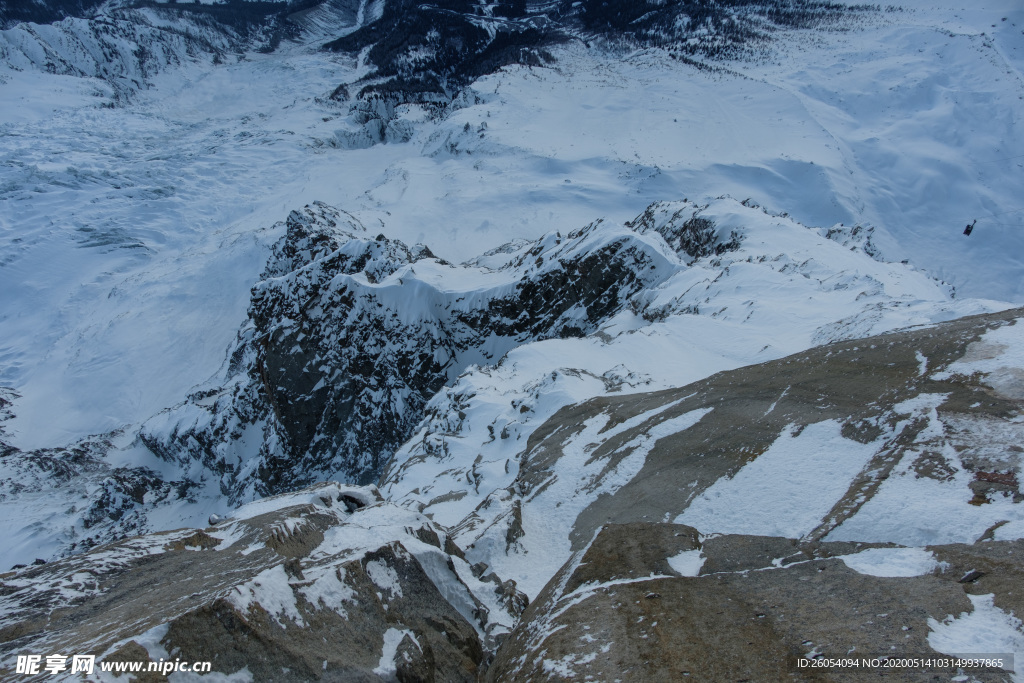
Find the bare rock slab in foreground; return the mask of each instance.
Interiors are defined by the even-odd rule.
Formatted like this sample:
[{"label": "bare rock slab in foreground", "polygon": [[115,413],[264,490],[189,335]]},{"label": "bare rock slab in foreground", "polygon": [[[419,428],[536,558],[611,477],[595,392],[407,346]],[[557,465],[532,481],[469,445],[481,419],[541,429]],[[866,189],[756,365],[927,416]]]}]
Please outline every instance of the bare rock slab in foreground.
[{"label": "bare rock slab in foreground", "polygon": [[[213,671],[228,674],[244,671],[254,680],[394,680],[475,681],[487,645],[512,619],[500,616],[500,594],[476,580],[445,532],[420,515],[380,501],[376,489],[329,483],[244,506],[233,518],[204,530],[190,529],[139,537],[103,546],[87,554],[0,575],[0,653],[4,676],[13,674],[16,654],[96,654],[98,661],[175,659],[213,662]],[[465,583],[463,575],[491,605],[484,604]]]},{"label": "bare rock slab in foreground", "polygon": [[[604,526],[585,550],[575,554],[523,615],[523,620],[499,651],[486,680],[784,681],[789,680],[862,681],[866,671],[815,671],[800,668],[799,660],[810,658],[944,656],[939,651],[957,621],[985,618],[997,623],[1000,616],[1011,639],[1014,619],[1006,612],[1021,613],[1021,596],[1012,587],[1024,585],[1024,541],[988,542],[927,548],[874,547],[851,543],[802,543],[784,538],[730,535],[701,539],[695,528],[675,524],[631,523]],[[915,681],[949,680],[956,671],[911,669],[886,673],[886,680]],[[1010,672],[972,673],[975,681],[1012,681]],[[979,580],[961,584],[964,566],[989,570]]]}]

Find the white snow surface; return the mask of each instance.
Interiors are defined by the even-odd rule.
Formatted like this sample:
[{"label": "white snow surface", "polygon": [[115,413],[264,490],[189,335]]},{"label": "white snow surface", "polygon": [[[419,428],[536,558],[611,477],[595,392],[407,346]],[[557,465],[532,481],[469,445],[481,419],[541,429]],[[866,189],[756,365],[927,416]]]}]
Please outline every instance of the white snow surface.
[{"label": "white snow surface", "polygon": [[684,577],[695,577],[699,575],[700,570],[704,563],[705,559],[701,550],[692,550],[688,551],[684,551],[674,556],[667,558],[670,567]]},{"label": "white snow surface", "polygon": [[250,519],[259,515],[293,506],[308,504],[323,507],[329,507],[341,504],[336,502],[343,495],[349,496],[365,505],[375,502],[377,493],[375,487],[365,487],[342,484],[335,482],[326,482],[295,492],[282,494],[257,500],[239,507],[231,513],[230,521]]},{"label": "white snow surface", "polygon": [[[509,67],[472,85],[482,102],[455,112],[446,122],[420,122],[411,142],[354,150],[331,147],[345,110],[322,97],[366,68],[299,43],[221,64],[195,58],[159,71],[126,107],[102,108],[112,93],[102,80],[41,73],[28,62],[0,70],[4,98],[0,108],[0,247],[4,256],[0,270],[1,382],[22,393],[8,435],[20,448],[50,446],[141,421],[176,401],[215,372],[244,314],[249,292],[275,236],[264,229],[314,198],[344,208],[366,224],[411,243],[424,242],[446,259],[458,262],[511,239],[575,228],[601,217],[613,222],[632,218],[653,200],[732,195],[793,216],[808,225],[873,224],[882,253],[952,282],[961,294],[1023,303],[1024,216],[1018,192],[1024,146],[1014,126],[1021,111],[1024,12],[1009,0],[990,0],[969,6],[913,2],[849,32],[785,35],[771,62],[728,64],[740,75],[701,73],[654,50],[616,59],[575,45],[556,50],[556,68]],[[457,140],[472,156],[440,152],[445,140]],[[961,236],[962,223],[976,217],[980,222],[971,238]]]},{"label": "white snow surface", "polygon": [[908,577],[926,575],[937,569],[939,565],[932,552],[921,548],[871,548],[854,554],[838,557],[851,569],[862,574],[879,577]]},{"label": "white snow surface", "polygon": [[956,618],[951,615],[941,622],[930,617],[928,622],[929,628],[928,640],[930,647],[939,652],[952,656],[975,657],[982,654],[997,655],[1013,654],[1016,671],[1011,675],[1014,683],[1024,683],[1024,674],[1021,670],[1020,662],[1024,661],[1024,629],[1021,620],[995,606],[993,594],[983,595],[967,595],[973,605],[973,611],[962,613]]},{"label": "white snow surface", "polygon": [[396,674],[397,670],[396,659],[398,647],[406,635],[408,636],[418,645],[416,639],[411,630],[404,629],[389,628],[384,635],[384,641],[382,654],[378,665],[372,671],[386,681],[398,681]]},{"label": "white snow surface", "polygon": [[720,479],[700,495],[673,521],[692,526],[704,533],[731,533],[799,538],[814,530],[835,503],[848,489],[854,477],[862,470],[876,450],[876,444],[864,444],[841,437],[839,422],[829,420],[808,426],[794,436],[792,429],[784,433],[762,454],[739,470],[733,477]]},{"label": "white snow surface", "polygon": [[[942,455],[952,466],[951,476],[944,479],[917,476],[912,463],[922,454],[918,448],[908,449],[873,496],[852,516],[827,535],[826,540],[840,541],[890,542],[903,545],[920,546],[953,543],[970,543],[979,539],[986,530],[1001,522],[999,540],[1011,540],[1024,536],[1024,506],[1013,503],[1009,496],[995,496],[989,504],[972,505],[970,484],[974,474],[961,465],[955,448],[949,442],[942,445]],[[925,444],[929,436],[941,436],[944,428],[936,409],[945,396],[937,394],[922,394],[897,406],[897,410],[929,422],[917,439]],[[1019,418],[1003,426],[1004,434],[984,424],[975,427],[976,432],[987,432],[997,451],[1010,452],[1002,448],[1007,442],[1014,443],[1020,439],[1021,422]]]}]

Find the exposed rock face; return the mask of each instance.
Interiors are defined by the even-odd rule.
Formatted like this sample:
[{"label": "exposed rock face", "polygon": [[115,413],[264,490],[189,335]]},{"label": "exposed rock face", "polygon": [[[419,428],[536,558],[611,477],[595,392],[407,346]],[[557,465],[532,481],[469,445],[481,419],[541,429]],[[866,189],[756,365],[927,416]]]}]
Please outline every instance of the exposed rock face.
[{"label": "exposed rock face", "polygon": [[[95,653],[106,661],[169,658],[216,661],[225,674],[247,667],[255,681],[277,680],[284,668],[292,680],[563,680],[572,678],[662,680],[860,680],[863,672],[801,670],[800,662],[825,657],[963,653],[965,633],[988,628],[1001,651],[1024,645],[1024,615],[1021,467],[1021,310],[1012,310],[811,349],[794,356],[716,375],[682,389],[595,399],[561,410],[531,437],[513,486],[493,494],[450,530],[416,510],[382,501],[376,489],[327,484],[245,505],[218,526],[128,539],[50,564],[22,568],[0,577],[0,649],[9,668],[15,654],[59,648]],[[381,274],[382,281],[411,275],[401,267],[389,274],[381,251],[348,262],[331,243],[295,226],[305,237],[279,255],[284,280],[304,252]],[[979,681],[1011,681],[1009,673],[992,670],[971,673]],[[914,670],[897,674],[903,681],[956,672]],[[540,576],[545,582],[530,598],[521,589]],[[410,256],[409,268],[437,262]],[[513,264],[531,252],[512,252]],[[545,574],[553,557],[561,567]]]},{"label": "exposed rock face", "polygon": [[[478,78],[511,64],[539,67],[555,66],[552,46],[573,41],[629,50],[644,47],[665,48],[671,56],[703,69],[717,69],[713,61],[720,58],[762,59],[768,52],[772,34],[779,30],[848,27],[864,20],[878,9],[868,5],[849,6],[800,0],[776,7],[747,1],[721,4],[684,0],[650,3],[596,0],[563,0],[547,3],[508,2],[481,4],[471,0],[449,0],[428,4],[404,0],[372,3],[358,13],[362,24],[323,44],[326,50],[348,53],[375,67],[355,81],[337,85],[330,99],[349,103],[349,116],[326,145],[350,149],[411,140],[418,119],[440,120],[476,96],[471,84]],[[451,154],[462,153],[454,140],[445,145]]]},{"label": "exposed rock face", "polygon": [[824,540],[887,541],[909,545],[976,540],[1007,524],[1018,534],[1022,517],[1022,393],[1016,380],[1015,351],[1000,361],[999,354],[1024,342],[1020,330],[1020,309],[816,348],[783,359],[722,373],[683,388],[643,394],[605,396],[562,409],[531,435],[513,484],[492,493],[453,530],[472,561],[485,561],[510,575],[543,545],[551,553],[550,518],[558,514],[568,526],[571,550],[583,548],[604,524],[674,520],[713,532],[791,536],[808,543]]},{"label": "exposed rock face", "polygon": [[527,16],[525,1],[485,7],[466,0],[447,0],[441,5],[424,5],[405,0],[385,4],[379,15],[355,31],[326,44],[325,49],[355,53],[369,47],[367,57],[378,69],[358,93],[362,96],[391,93],[401,96],[404,102],[420,100],[424,95],[450,100],[457,90],[479,76],[511,63],[541,65],[553,60],[543,47],[567,37],[545,16]]},{"label": "exposed rock face", "polygon": [[[950,655],[948,633],[983,618],[993,639],[1015,633],[1013,614],[1024,610],[1019,588],[1024,577],[1024,541],[988,541],[914,548],[847,542],[807,542],[779,537],[739,535],[703,536],[691,526],[665,523],[607,524],[561,568],[531,605],[519,594],[517,611],[508,610],[494,580],[468,564],[445,531],[425,518],[378,500],[376,490],[327,484],[242,507],[233,518],[208,529],[187,529],[120,541],[72,558],[0,575],[0,675],[13,675],[15,655],[46,651],[96,655],[98,662],[210,661],[218,674],[246,671],[253,681],[369,681],[666,680],[861,680],[864,673],[802,669],[798,661],[821,657]],[[991,670],[974,674],[977,681],[1011,681],[1009,674]],[[917,680],[925,672],[912,669],[896,680]]]},{"label": "exposed rock face", "polygon": [[[212,661],[216,671],[227,674],[246,668],[255,680],[278,680],[284,670],[289,680],[405,680],[474,681],[485,650],[512,620],[500,607],[499,596],[488,584],[477,581],[446,534],[423,517],[380,502],[376,490],[327,484],[279,498],[263,500],[237,511],[235,517],[215,527],[168,532],[111,544],[77,557],[2,575],[0,655],[5,673],[13,672],[12,654],[30,651],[93,653],[101,660],[156,660],[170,653],[186,661]],[[484,605],[462,577],[490,604]]]},{"label": "exposed rock face", "polygon": [[726,6],[683,0],[652,4],[563,0],[553,3],[529,4],[520,0],[483,6],[467,0],[453,0],[427,5],[403,0],[389,3],[356,30],[326,44],[325,49],[355,53],[367,49],[366,59],[377,68],[359,84],[359,97],[392,93],[401,102],[416,101],[426,94],[447,99],[472,80],[508,64],[545,65],[554,60],[545,48],[574,39],[671,48],[682,59],[750,56],[762,48],[773,32],[781,28],[806,28],[842,25],[873,9],[867,6],[848,7],[818,2],[789,2],[785,8],[766,9],[763,3],[736,2]]},{"label": "exposed rock face", "polygon": [[[471,363],[493,361],[517,345],[545,338],[587,335],[625,306],[631,296],[663,280],[678,264],[662,246],[627,230],[610,230],[598,223],[562,237],[557,234],[491,254],[486,262],[456,267],[434,258],[427,247],[410,248],[381,236],[372,239],[353,217],[318,204],[288,217],[285,237],[252,294],[251,324],[242,330],[222,387],[199,392],[186,404],[149,422],[141,434],[146,445],[161,457],[187,465],[195,460],[222,476],[223,491],[237,498],[274,493],[335,476],[360,484],[375,481],[393,452],[411,433],[431,397]],[[445,280],[457,278],[468,285],[452,289]]]},{"label": "exposed rock face", "polygon": [[[776,537],[729,535],[700,539],[696,529],[682,525],[636,523],[604,526],[589,547],[577,553],[526,611],[519,626],[498,652],[486,680],[616,680],[673,681],[800,680],[863,681],[864,670],[801,671],[797,660],[814,658],[941,655],[932,647],[946,617],[983,610],[977,596],[994,593],[996,609],[1021,613],[1021,600],[1009,586],[1024,579],[1023,542],[986,542],[968,546],[938,546],[922,550],[847,543],[803,543]],[[881,562],[871,565],[865,559],[916,557],[921,565],[898,574]],[[960,583],[963,566],[991,567],[993,573],[973,583]],[[921,667],[902,672],[896,680],[925,680],[930,675]],[[975,675],[978,681],[1010,681],[1009,673],[992,671]],[[940,669],[948,676],[957,672],[954,666]]]},{"label": "exposed rock face", "polygon": [[714,221],[701,216],[699,210],[694,211],[692,206],[671,202],[658,202],[648,207],[645,212],[627,224],[642,234],[652,231],[661,235],[674,250],[690,262],[694,260],[735,250],[740,246],[740,235],[733,229],[727,236],[719,234]]}]

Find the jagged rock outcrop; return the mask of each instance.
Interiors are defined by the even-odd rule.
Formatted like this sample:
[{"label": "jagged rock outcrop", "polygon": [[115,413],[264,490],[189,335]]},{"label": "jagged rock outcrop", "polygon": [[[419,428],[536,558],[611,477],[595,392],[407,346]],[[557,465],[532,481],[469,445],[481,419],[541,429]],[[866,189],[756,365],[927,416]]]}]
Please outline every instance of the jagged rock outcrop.
[{"label": "jagged rock outcrop", "polygon": [[493,585],[477,580],[446,533],[426,518],[381,502],[375,489],[323,484],[311,489],[260,501],[236,511],[232,518],[206,529],[187,529],[120,541],[72,558],[0,574],[0,672],[13,674],[14,654],[55,651],[97,655],[98,661],[178,659],[214,662],[214,670],[227,675],[244,669],[257,681],[279,680],[284,670],[289,680],[475,680],[485,653],[513,622]]},{"label": "jagged rock outcrop", "polygon": [[681,207],[678,202],[658,202],[648,207],[643,214],[626,224],[642,234],[653,231],[661,235],[672,248],[689,262],[712,255],[719,255],[739,248],[742,239],[736,230],[731,230],[727,236],[720,234],[714,221],[700,215],[700,210],[694,210],[692,206],[684,202]]},{"label": "jagged rock outcrop", "polygon": [[426,403],[470,364],[495,361],[513,347],[541,339],[587,335],[624,307],[632,296],[665,279],[679,264],[660,242],[646,240],[630,230],[595,224],[563,236],[559,233],[492,253],[484,262],[455,266],[436,259],[425,246],[411,248],[381,235],[372,238],[353,217],[319,203],[289,216],[285,236],[252,294],[249,324],[241,332],[221,386],[198,392],[185,405],[155,417],[141,430],[144,443],[161,458],[186,465],[197,461],[222,477],[223,491],[237,499],[278,492],[334,476],[361,483],[374,482],[390,457],[421,419]]}]

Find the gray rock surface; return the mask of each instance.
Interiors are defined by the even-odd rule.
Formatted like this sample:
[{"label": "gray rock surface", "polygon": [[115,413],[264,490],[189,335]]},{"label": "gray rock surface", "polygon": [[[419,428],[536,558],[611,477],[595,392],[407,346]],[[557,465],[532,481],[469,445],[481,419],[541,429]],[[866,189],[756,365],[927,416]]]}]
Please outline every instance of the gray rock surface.
[{"label": "gray rock surface", "polygon": [[[486,680],[781,681],[785,680],[862,681],[880,673],[800,670],[796,661],[807,657],[892,656],[942,656],[929,646],[929,619],[941,620],[973,609],[967,593],[995,592],[997,604],[1008,610],[1024,570],[1022,542],[984,542],[970,546],[941,546],[929,549],[949,564],[921,576],[883,577],[858,573],[839,558],[867,549],[863,544],[800,544],[790,539],[748,536],[718,536],[699,541],[697,530],[682,525],[634,523],[604,526],[590,546],[567,564],[526,612],[518,627],[497,653]],[[698,576],[682,576],[669,566],[668,558],[687,550],[699,550],[704,559]],[[921,668],[886,674],[886,680],[915,681],[949,680],[956,670],[928,671]],[[959,584],[961,566],[982,565],[993,573],[985,586]],[[962,680],[1011,681],[1008,673],[987,672]]]},{"label": "gray rock surface", "polygon": [[[256,680],[610,680],[677,681],[863,680],[864,672],[799,668],[808,658],[949,655],[948,633],[997,626],[1015,642],[1024,642],[1023,540],[1012,540],[1019,524],[1022,404],[1012,348],[1022,311],[1012,310],[811,349],[791,357],[722,373],[678,390],[599,398],[560,410],[530,438],[515,485],[506,491],[504,527],[486,562],[474,546],[458,547],[459,529],[448,530],[417,510],[383,501],[377,490],[331,483],[250,503],[207,529],[189,529],[122,540],[73,557],[0,575],[0,660],[8,672],[17,653],[59,650],[98,654],[103,660],[173,657],[213,661],[222,674],[246,670]],[[794,538],[752,533],[725,533],[674,523],[706,490],[740,480],[745,467],[822,422],[834,423],[836,433],[825,443],[833,459],[860,447],[865,464],[849,471],[822,514]],[[964,542],[915,542],[909,549],[882,538],[835,539],[896,480],[941,491],[940,508],[995,521]],[[597,492],[562,529],[570,557],[531,601],[516,586],[517,568],[547,559],[528,553],[530,536],[557,518],[536,513],[541,493],[555,486],[568,450],[595,416],[607,416],[600,430],[589,428],[584,455],[599,466],[588,486]],[[922,522],[922,513],[897,500],[890,513],[904,515],[911,536],[950,534],[938,525],[960,523],[956,515]],[[954,669],[890,671],[886,678],[901,681],[952,680]],[[618,465],[640,446],[647,450],[629,478],[616,474]],[[792,505],[819,505],[814,488],[835,482],[815,481]],[[1006,671],[969,672],[974,681],[1011,681]],[[697,416],[684,427],[658,431],[659,424],[689,414]],[[619,476],[616,487],[601,489],[603,479]]]},{"label": "gray rock surface", "polygon": [[378,501],[377,490],[326,484],[241,508],[233,518],[208,529],[189,529],[134,538],[100,547],[85,554],[0,575],[0,677],[12,676],[14,655],[34,652],[94,654],[102,661],[157,661],[160,657],[213,662],[213,670],[227,675],[245,669],[257,680],[407,680],[474,681],[496,623],[460,577],[460,571],[479,587],[446,535],[425,518]]},{"label": "gray rock surface", "polygon": [[[608,474],[633,450],[629,445],[664,421],[707,407],[714,409],[692,427],[659,440],[647,455],[641,471],[612,495],[600,496],[578,516],[572,536],[574,548],[582,547],[603,524],[674,518],[714,482],[731,477],[769,448],[787,429],[796,434],[809,425],[829,419],[842,422],[842,437],[864,444],[878,442],[875,455],[817,527],[804,540],[822,539],[867,504],[905,454],[919,452],[914,464],[915,475],[943,481],[961,467],[975,474],[970,485],[975,505],[1006,497],[1020,503],[1021,442],[1024,432],[1018,420],[1024,401],[991,388],[992,380],[979,374],[935,379],[931,377],[968,354],[986,331],[1017,322],[1023,311],[1016,309],[1001,313],[969,317],[937,325],[818,347],[786,358],[718,374],[682,388],[650,393],[601,397],[563,409],[532,435],[517,483],[524,499],[549,483],[563,447],[590,417],[603,413],[610,417],[604,432],[650,412],[651,416],[597,444],[590,457],[603,463]],[[927,429],[929,421],[910,414],[904,402],[927,393],[943,396],[935,414],[943,426],[940,436]],[[927,359],[928,372],[921,373],[921,358]]]}]

